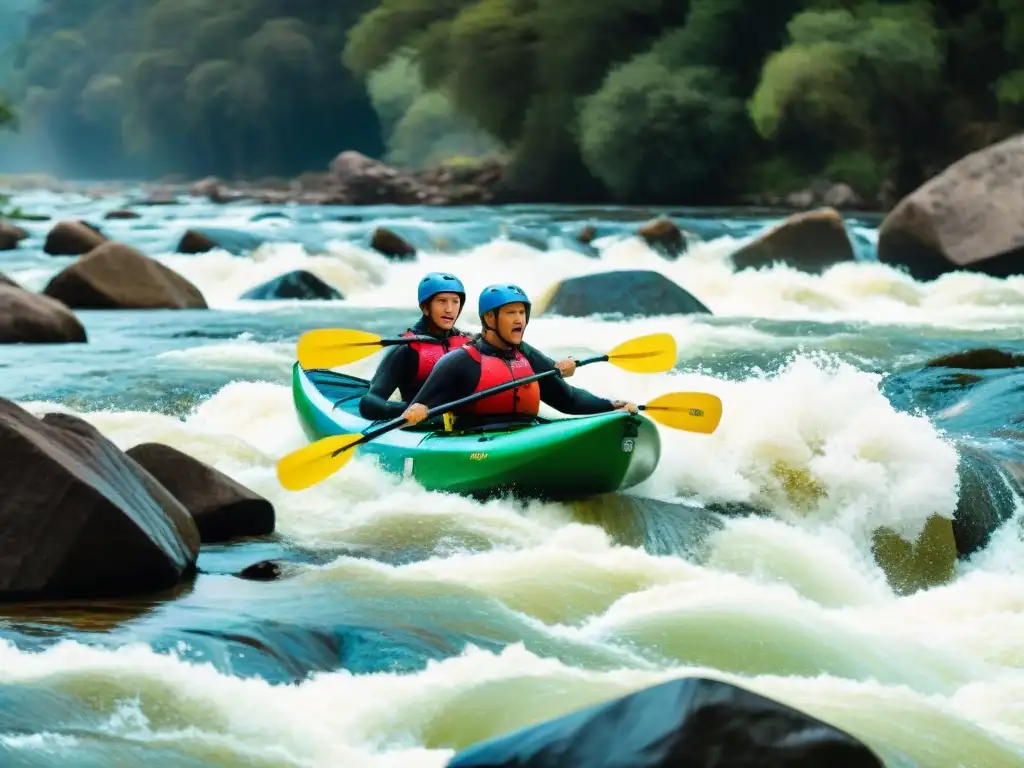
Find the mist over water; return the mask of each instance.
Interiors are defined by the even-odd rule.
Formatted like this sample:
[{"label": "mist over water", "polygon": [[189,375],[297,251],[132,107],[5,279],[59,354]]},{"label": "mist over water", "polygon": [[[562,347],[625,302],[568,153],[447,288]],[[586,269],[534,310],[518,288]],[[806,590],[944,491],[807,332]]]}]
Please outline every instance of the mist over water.
[{"label": "mist over water", "polygon": [[[958,452],[965,443],[1017,451],[1019,438],[993,434],[1020,406],[987,389],[942,390],[919,367],[933,357],[981,345],[1023,352],[1024,280],[955,274],[922,284],[874,260],[874,221],[848,222],[861,259],[814,276],[783,267],[734,272],[728,255],[770,220],[691,210],[676,219],[701,238],[679,261],[667,261],[630,234],[648,213],[606,209],[371,209],[214,207],[200,201],[140,209],[138,221],[97,221],[121,201],[34,193],[11,203],[58,218],[86,218],[185,276],[202,291],[213,311],[77,312],[89,334],[89,345],[6,347],[0,353],[0,393],[39,414],[60,410],[82,415],[122,448],[153,441],[173,446],[222,470],[275,504],[278,536],[272,541],[203,548],[198,579],[172,598],[82,606],[7,606],[0,618],[0,757],[13,765],[111,765],[156,760],[167,766],[443,766],[454,751],[484,738],[681,675],[697,674],[729,680],[809,712],[862,738],[892,766],[1016,766],[1024,764],[1024,549],[1020,533],[1022,504],[986,546],[939,583],[901,595],[873,553],[875,531],[882,526],[913,543],[933,515],[952,520],[962,497]],[[724,399],[723,423],[711,437],[661,429],[662,459],[654,476],[626,496],[560,504],[474,501],[425,491],[412,481],[386,475],[361,456],[321,484],[295,494],[280,489],[273,472],[276,459],[307,443],[295,416],[289,383],[297,336],[311,327],[345,327],[392,333],[415,322],[414,283],[434,268],[454,271],[470,288],[460,327],[475,332],[476,292],[496,279],[513,279],[536,298],[560,279],[616,269],[657,269],[708,305],[713,316],[534,318],[527,339],[551,356],[599,354],[633,336],[667,330],[678,340],[678,366],[668,374],[642,376],[599,365],[580,369],[570,382],[602,395],[642,401],[669,391],[707,391]],[[244,301],[247,289],[295,268],[308,270],[342,292],[342,302]],[[22,249],[4,255],[0,271],[37,291],[72,259],[43,255],[41,241],[53,222],[33,222]],[[198,226],[245,229],[271,240],[249,255],[173,253],[183,230]],[[415,263],[391,263],[365,245],[377,225],[393,227],[420,249]],[[726,517],[693,548],[684,533],[693,517],[730,505],[769,511],[773,516]],[[270,556],[291,562],[288,579],[251,583],[230,574]],[[573,242],[587,222],[600,226],[593,251]],[[368,378],[381,358],[376,355],[343,370]]]}]

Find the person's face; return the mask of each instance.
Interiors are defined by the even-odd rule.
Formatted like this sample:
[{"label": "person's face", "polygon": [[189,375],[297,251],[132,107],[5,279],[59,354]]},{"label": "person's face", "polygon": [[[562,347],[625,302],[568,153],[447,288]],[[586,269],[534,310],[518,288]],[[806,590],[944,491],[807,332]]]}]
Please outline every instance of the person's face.
[{"label": "person's face", "polygon": [[460,311],[461,305],[460,297],[455,293],[449,292],[443,292],[432,297],[424,311],[431,323],[442,330],[451,330],[454,326]]},{"label": "person's face", "polygon": [[516,302],[502,306],[497,311],[496,326],[501,338],[517,346],[522,341],[527,322],[526,317],[526,304]]}]

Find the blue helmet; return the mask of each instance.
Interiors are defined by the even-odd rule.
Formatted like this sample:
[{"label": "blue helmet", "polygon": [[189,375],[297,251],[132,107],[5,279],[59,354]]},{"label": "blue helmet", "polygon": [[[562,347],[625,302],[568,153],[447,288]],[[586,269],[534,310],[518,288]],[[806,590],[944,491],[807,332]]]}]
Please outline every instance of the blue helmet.
[{"label": "blue helmet", "polygon": [[419,305],[426,303],[436,294],[444,292],[456,293],[460,298],[461,305],[465,305],[466,297],[465,287],[462,282],[452,274],[439,272],[432,272],[424,276],[418,286],[417,296]]},{"label": "blue helmet", "polygon": [[525,292],[518,286],[511,284],[495,284],[484,288],[480,295],[478,303],[478,314],[482,317],[486,313],[511,303],[525,303],[527,322],[529,322],[531,303]]}]

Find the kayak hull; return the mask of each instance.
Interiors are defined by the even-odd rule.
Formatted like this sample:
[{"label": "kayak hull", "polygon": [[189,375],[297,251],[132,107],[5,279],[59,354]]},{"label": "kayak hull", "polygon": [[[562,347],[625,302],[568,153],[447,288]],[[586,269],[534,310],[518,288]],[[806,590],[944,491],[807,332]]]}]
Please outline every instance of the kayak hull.
[{"label": "kayak hull", "polygon": [[[358,455],[374,457],[383,471],[412,478],[426,489],[482,497],[511,495],[522,498],[569,500],[626,489],[646,480],[654,471],[660,458],[660,438],[656,427],[646,416],[617,412],[549,420],[539,419],[537,424],[495,425],[490,427],[447,432],[435,422],[394,430],[355,449]],[[338,434],[362,432],[379,423],[363,419],[358,412],[359,401],[369,385],[367,380],[327,370],[304,370],[296,363],[293,368],[293,399],[304,432],[311,441]]]}]

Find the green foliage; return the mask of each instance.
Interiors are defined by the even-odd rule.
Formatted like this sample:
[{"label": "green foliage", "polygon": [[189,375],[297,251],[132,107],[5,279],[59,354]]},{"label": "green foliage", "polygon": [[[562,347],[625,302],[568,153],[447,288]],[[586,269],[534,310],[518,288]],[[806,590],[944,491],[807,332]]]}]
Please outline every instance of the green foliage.
[{"label": "green foliage", "polygon": [[694,67],[671,71],[652,54],[644,54],[611,72],[598,92],[585,100],[581,113],[580,141],[583,157],[591,171],[607,185],[619,199],[694,199],[701,188],[715,183],[718,159],[727,155],[741,133],[743,125],[743,103],[729,93],[725,78],[717,69]]},{"label": "green foliage", "polygon": [[0,94],[0,129],[8,128],[11,129],[16,128],[18,124],[18,118],[13,106],[2,98]]},{"label": "green foliage", "polygon": [[[760,81],[748,104],[750,117],[761,136],[791,146],[807,135],[829,138],[823,143],[829,154],[868,151],[875,159],[870,168],[893,167],[899,185],[915,185],[923,174],[920,150],[935,127],[935,110],[942,97],[942,79],[945,56],[943,35],[932,20],[930,9],[920,4],[884,5],[866,4],[853,10],[811,10],[796,15],[788,26],[790,44],[767,58]],[[862,184],[878,170],[858,174]]]},{"label": "green foliage", "polygon": [[383,132],[387,137],[388,153],[386,159],[398,165],[418,169],[439,164],[446,158],[455,155],[480,158],[494,152],[497,147],[496,142],[458,113],[448,98],[440,92],[427,90],[422,83],[418,67],[408,54],[400,54],[367,78],[367,86],[372,103],[380,119]]},{"label": "green foliage", "polygon": [[66,172],[92,176],[169,172],[253,176],[322,169],[339,150],[354,149],[417,168],[460,156],[475,159],[501,151],[512,160],[505,179],[523,199],[556,201],[691,202],[727,199],[752,191],[787,192],[823,177],[848,183],[870,200],[884,182],[904,192],[963,154],[1024,128],[1024,3],[1014,0],[397,0],[5,0],[0,6],[0,84],[14,104],[0,106],[0,125],[17,126]]}]

